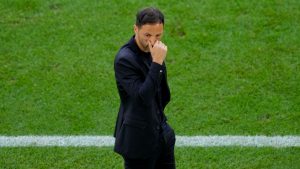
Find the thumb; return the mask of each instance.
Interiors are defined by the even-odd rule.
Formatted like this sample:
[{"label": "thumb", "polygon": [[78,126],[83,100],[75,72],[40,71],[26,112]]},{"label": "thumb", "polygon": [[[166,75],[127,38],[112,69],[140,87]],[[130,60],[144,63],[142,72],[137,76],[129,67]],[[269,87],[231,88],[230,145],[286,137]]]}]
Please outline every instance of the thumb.
[{"label": "thumb", "polygon": [[151,42],[149,40],[148,42],[148,46],[150,50],[151,53],[153,48]]}]

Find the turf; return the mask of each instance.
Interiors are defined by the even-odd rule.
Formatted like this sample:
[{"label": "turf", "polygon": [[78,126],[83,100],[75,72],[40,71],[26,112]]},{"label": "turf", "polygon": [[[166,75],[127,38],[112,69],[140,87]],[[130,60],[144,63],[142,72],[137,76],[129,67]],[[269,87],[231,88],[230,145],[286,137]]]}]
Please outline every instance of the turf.
[{"label": "turf", "polygon": [[[172,99],[166,110],[169,121],[178,135],[300,135],[300,67],[299,63],[300,41],[300,1],[296,0],[228,1],[215,0],[207,1],[182,1],[168,0],[152,2],[132,1],[93,1],[65,0],[60,1],[24,0],[0,0],[0,135],[112,135],[117,114],[119,101],[114,78],[113,65],[114,57],[118,50],[133,34],[134,17],[138,9],[147,6],[157,6],[164,12],[166,17],[164,41],[169,49],[166,62],[168,69],[168,79],[172,94]],[[218,168],[231,165],[225,161],[227,155],[238,158],[231,168],[275,168],[294,167],[289,161],[300,157],[297,149],[243,149],[211,148],[207,149],[212,158],[217,159],[211,166],[204,164],[209,157],[202,149],[178,149],[179,167],[189,168],[201,159],[197,167],[208,168]],[[26,168],[27,161],[37,160],[38,164],[46,163],[44,168],[51,168],[45,158],[48,154],[51,159],[62,160],[58,165],[68,169],[70,164],[55,156],[56,150],[63,157],[67,155],[70,161],[80,159],[83,152],[90,159],[108,160],[104,165],[113,161],[119,167],[120,159],[101,158],[102,155],[113,155],[108,149],[71,149],[65,148],[28,149],[0,148],[6,155],[0,160],[0,164],[11,164],[9,168],[14,168],[10,162],[22,157],[24,162],[15,168]],[[240,158],[228,152],[238,152]],[[84,161],[79,161],[79,166],[85,166]],[[189,156],[191,164],[184,158]],[[225,152],[224,156],[217,152]],[[270,158],[270,163],[264,162]],[[239,159],[245,163],[238,163]],[[28,155],[32,152],[33,156]]]},{"label": "turf", "polygon": [[[166,19],[165,43],[169,46],[167,61],[169,72],[169,81],[172,93],[172,101],[165,111],[178,134],[216,134],[283,135],[300,133],[299,62],[300,45],[299,26],[300,11],[295,9],[300,6],[299,1],[264,1],[252,3],[247,1],[217,1],[205,2],[197,1],[181,2],[170,6],[160,1],[156,5],[165,11]],[[0,75],[1,81],[0,106],[1,114],[0,133],[8,135],[35,134],[112,134],[119,102],[114,79],[113,64],[114,56],[121,45],[127,41],[132,34],[132,26],[136,9],[147,5],[140,3],[132,4],[123,2],[113,3],[93,1],[86,2],[76,1],[48,2],[34,1],[1,1],[1,43],[0,53],[1,61]]]},{"label": "turf", "polygon": [[[300,166],[300,161],[297,155],[299,152],[299,148],[287,148],[283,149],[265,148],[236,148],[230,147],[228,148],[176,148],[176,154],[177,168],[182,169],[186,168],[193,169],[199,169],[203,168],[208,169],[216,169],[214,168],[223,169],[233,168],[252,169],[287,169],[285,168],[296,169]],[[121,157],[113,153],[111,148],[65,148],[53,147],[51,148],[6,148],[0,149],[0,158],[5,158],[6,159],[0,162],[0,166],[6,166],[3,168],[18,168],[22,169],[41,168],[84,168],[119,169],[123,168],[123,162]]]}]

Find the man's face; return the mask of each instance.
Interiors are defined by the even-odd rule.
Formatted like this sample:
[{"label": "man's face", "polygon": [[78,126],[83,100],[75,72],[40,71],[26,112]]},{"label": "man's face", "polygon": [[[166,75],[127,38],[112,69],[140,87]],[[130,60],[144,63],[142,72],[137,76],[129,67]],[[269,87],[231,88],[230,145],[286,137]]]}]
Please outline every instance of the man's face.
[{"label": "man's face", "polygon": [[149,52],[149,49],[148,42],[150,42],[152,46],[154,45],[156,41],[160,40],[163,35],[163,24],[159,23],[155,23],[157,24],[146,24],[139,27],[135,25],[134,26],[135,38],[138,45],[141,50],[145,52]]}]

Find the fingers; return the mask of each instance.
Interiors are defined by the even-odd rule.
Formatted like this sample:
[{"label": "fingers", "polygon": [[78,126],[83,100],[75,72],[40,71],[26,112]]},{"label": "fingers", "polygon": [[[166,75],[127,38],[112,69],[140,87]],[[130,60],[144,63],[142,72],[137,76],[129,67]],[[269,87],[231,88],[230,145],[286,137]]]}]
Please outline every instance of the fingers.
[{"label": "fingers", "polygon": [[150,41],[148,41],[148,45],[151,52],[153,48],[153,47]]},{"label": "fingers", "polygon": [[167,46],[163,43],[164,42],[158,41],[157,44],[160,48],[167,50]]},{"label": "fingers", "polygon": [[153,47],[150,41],[148,41],[148,45],[151,52],[152,51],[155,49],[155,50],[160,48],[161,49],[167,50],[167,46],[162,42],[160,41],[156,41],[153,45]]},{"label": "fingers", "polygon": [[154,44],[153,47],[149,41],[148,43],[152,58],[152,61],[158,63],[158,64],[162,64],[164,61],[166,57],[167,50],[167,46],[162,42],[157,40]]},{"label": "fingers", "polygon": [[152,48],[156,46],[158,47],[165,48],[167,47],[164,43],[160,41],[156,41]]}]

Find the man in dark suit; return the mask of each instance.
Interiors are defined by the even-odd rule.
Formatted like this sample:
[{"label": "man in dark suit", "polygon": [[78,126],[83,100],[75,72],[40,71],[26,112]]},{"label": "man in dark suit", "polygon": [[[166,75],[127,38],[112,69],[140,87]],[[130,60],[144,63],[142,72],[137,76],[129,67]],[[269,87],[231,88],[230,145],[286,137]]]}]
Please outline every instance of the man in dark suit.
[{"label": "man in dark suit", "polygon": [[167,81],[167,70],[164,62],[167,52],[167,46],[161,40],[163,35],[164,21],[164,15],[158,9],[150,7],[139,11],[136,16],[136,22],[134,26],[134,31],[135,35],[120,49],[116,56],[114,64],[115,75],[118,91],[120,98],[120,106],[114,134],[115,140],[115,144],[114,151],[123,156],[126,169],[156,169],[160,168],[167,169],[175,169],[174,149],[175,141],[175,134],[173,130],[167,123],[167,119],[164,113],[164,109],[170,100],[170,92]]}]

